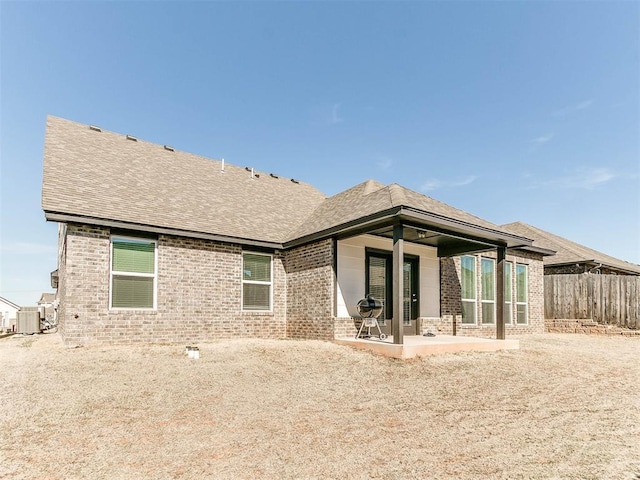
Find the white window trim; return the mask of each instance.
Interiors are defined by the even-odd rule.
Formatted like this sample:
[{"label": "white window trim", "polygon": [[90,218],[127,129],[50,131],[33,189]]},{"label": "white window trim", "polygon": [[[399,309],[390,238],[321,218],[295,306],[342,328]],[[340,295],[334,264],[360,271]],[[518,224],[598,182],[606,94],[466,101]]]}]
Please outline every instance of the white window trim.
[{"label": "white window trim", "polygon": [[[515,316],[516,318],[516,325],[528,325],[529,316],[528,315],[529,311],[528,306],[528,277],[529,265],[521,263],[516,263],[515,279],[514,279],[516,286],[516,296],[515,300],[516,308]],[[518,283],[517,272],[517,267],[522,265],[525,269],[525,295],[526,301],[522,302],[518,302],[518,291],[517,287]],[[517,311],[518,307],[524,305],[525,307],[525,323],[518,322],[518,315]]]},{"label": "white window trim", "polygon": [[514,299],[513,290],[513,284],[514,272],[513,268],[514,262],[510,261],[505,261],[505,266],[509,266],[510,278],[511,281],[507,283],[506,278],[505,279],[505,290],[509,289],[511,300],[507,300],[505,297],[505,304],[504,308],[507,309],[508,306],[511,312],[508,318],[509,319],[505,321],[505,325],[512,326],[513,324],[513,297]]},{"label": "white window trim", "polygon": [[478,299],[478,274],[477,257],[470,255],[463,255],[460,260],[461,264],[460,263],[461,277],[462,275],[462,261],[465,257],[472,258],[474,262],[474,290],[473,288],[474,295],[474,299],[468,298],[469,299],[461,298],[462,303],[473,303],[474,321],[472,322],[464,322],[463,314],[461,317],[461,322],[462,326],[478,326],[478,311],[477,313],[478,305],[477,301]]},{"label": "white window trim", "polygon": [[[274,267],[273,254],[254,251],[243,250],[241,257],[241,302],[240,306],[242,312],[251,313],[273,313],[273,283]],[[270,281],[266,281],[244,280],[244,255],[246,254],[260,255],[270,257]],[[264,310],[246,309],[244,307],[244,284],[248,284],[269,285],[269,309]]]},{"label": "white window trim", "polygon": [[[109,278],[109,310],[126,311],[142,310],[149,311],[153,311],[157,310],[157,287],[158,257],[157,251],[158,249],[157,240],[143,237],[135,237],[120,235],[110,235]],[[115,271],[112,269],[113,265],[113,239],[120,240],[154,243],[154,274],[131,272]],[[113,275],[120,276],[124,276],[153,278],[153,307],[136,307],[132,308],[120,307],[112,307],[113,281]]]},{"label": "white window trim", "polygon": [[483,273],[482,268],[482,261],[489,261],[492,263],[493,281],[494,290],[493,293],[493,300],[485,300],[482,298],[484,292],[481,292],[481,305],[488,304],[493,304],[493,322],[485,322],[483,316],[484,309],[481,308],[480,312],[481,314],[481,323],[484,325],[496,325],[496,264],[496,260],[491,258],[485,257],[481,257],[480,266],[480,280],[481,278],[480,284],[482,289],[482,277]]}]

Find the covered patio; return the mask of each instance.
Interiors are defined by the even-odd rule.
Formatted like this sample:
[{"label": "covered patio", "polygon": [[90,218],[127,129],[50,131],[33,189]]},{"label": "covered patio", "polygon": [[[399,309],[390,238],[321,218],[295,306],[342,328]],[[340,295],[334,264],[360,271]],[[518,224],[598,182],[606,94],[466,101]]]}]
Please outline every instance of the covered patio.
[{"label": "covered patio", "polygon": [[438,335],[432,337],[412,335],[404,335],[402,344],[394,343],[392,336],[384,340],[347,337],[335,338],[335,343],[385,356],[404,360],[419,357],[448,353],[475,352],[494,352],[504,350],[519,350],[519,339],[513,339],[502,340],[462,336]]},{"label": "covered patio", "polygon": [[[449,351],[517,348],[517,342],[505,343],[505,269],[508,251],[534,248],[530,239],[509,232],[490,222],[395,184],[385,186],[371,180],[328,199],[314,214],[297,234],[298,238],[285,246],[292,247],[329,238],[333,238],[334,266],[333,315],[338,318],[351,318],[355,325],[360,317],[356,307],[359,300],[370,294],[384,304],[380,325],[388,337],[384,343],[345,337],[350,327],[348,323],[334,339],[354,345],[369,345],[368,349],[379,349],[399,358],[408,358],[420,352],[442,350],[446,344]],[[442,275],[443,261],[465,255],[477,255],[484,252],[493,260],[492,303],[494,309],[492,321],[486,323],[495,333],[495,339],[469,340],[468,334],[459,339],[456,335],[459,323],[464,321],[462,298],[454,285],[444,294],[441,290],[445,284]],[[422,337],[422,318],[445,318],[452,318],[451,328],[441,333],[454,334],[450,337]],[[459,289],[460,279],[453,280]],[[476,313],[472,322],[477,327]],[[446,296],[446,312],[443,307]]]}]

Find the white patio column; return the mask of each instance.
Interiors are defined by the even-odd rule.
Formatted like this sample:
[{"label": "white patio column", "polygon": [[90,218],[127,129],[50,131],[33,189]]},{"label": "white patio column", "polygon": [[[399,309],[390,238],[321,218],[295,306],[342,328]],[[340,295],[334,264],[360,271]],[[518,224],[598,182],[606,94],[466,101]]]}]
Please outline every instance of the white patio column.
[{"label": "white patio column", "polygon": [[404,277],[403,273],[404,253],[403,226],[400,222],[393,227],[393,252],[392,267],[393,273],[392,277],[393,283],[392,285],[393,311],[392,332],[394,344],[403,344],[403,314],[404,310],[403,293],[403,281]]}]

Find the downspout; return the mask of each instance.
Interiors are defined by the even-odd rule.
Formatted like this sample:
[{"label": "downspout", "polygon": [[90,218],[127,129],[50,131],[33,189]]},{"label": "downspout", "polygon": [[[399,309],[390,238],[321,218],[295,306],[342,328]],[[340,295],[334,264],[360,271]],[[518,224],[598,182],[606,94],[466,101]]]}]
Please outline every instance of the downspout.
[{"label": "downspout", "polygon": [[[599,265],[592,268],[586,273],[590,274],[593,273],[594,270],[596,270],[600,269],[603,265],[601,262]],[[596,273],[600,273],[599,271]]]}]

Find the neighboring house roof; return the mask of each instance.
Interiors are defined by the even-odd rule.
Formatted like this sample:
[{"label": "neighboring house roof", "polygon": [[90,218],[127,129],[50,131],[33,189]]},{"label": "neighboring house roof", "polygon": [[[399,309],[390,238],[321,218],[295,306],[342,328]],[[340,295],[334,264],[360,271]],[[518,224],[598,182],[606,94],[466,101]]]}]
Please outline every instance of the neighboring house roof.
[{"label": "neighboring house roof", "polygon": [[544,266],[556,266],[583,263],[587,263],[605,266],[612,269],[617,269],[629,273],[640,275],[640,265],[638,265],[618,259],[538,228],[521,222],[515,222],[501,226],[504,228],[517,234],[525,236],[534,240],[532,245],[557,251],[556,255],[552,257],[544,257]]},{"label": "neighboring house roof", "polygon": [[22,309],[21,308],[20,306],[3,297],[0,297],[0,303],[2,304],[6,304],[6,305],[18,310]]},{"label": "neighboring house roof", "polygon": [[438,247],[440,253],[447,255],[499,246],[531,248],[531,240],[461,210],[395,184],[387,186],[370,180],[329,198],[308,184],[257,172],[136,139],[49,115],[47,119],[42,198],[42,206],[48,221],[73,222],[274,247],[286,247],[333,236],[355,234],[358,228],[385,236],[393,235],[392,222],[400,221],[413,227],[413,235],[423,237],[406,239]]},{"label": "neighboring house roof", "polygon": [[112,226],[142,226],[168,229],[172,233],[194,236],[212,235],[279,244],[324,200],[325,195],[311,185],[259,172],[253,176],[243,168],[226,164],[222,171],[222,162],[175,150],[141,140],[133,141],[120,134],[95,130],[88,126],[49,115],[47,119],[42,196],[42,206],[47,219],[55,221],[81,221],[85,223]]},{"label": "neighboring house roof", "polygon": [[40,304],[53,303],[55,299],[55,294],[53,293],[42,293],[40,300],[36,303]]}]

